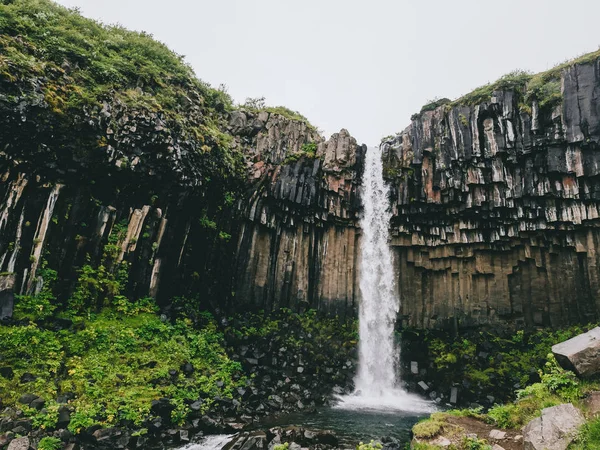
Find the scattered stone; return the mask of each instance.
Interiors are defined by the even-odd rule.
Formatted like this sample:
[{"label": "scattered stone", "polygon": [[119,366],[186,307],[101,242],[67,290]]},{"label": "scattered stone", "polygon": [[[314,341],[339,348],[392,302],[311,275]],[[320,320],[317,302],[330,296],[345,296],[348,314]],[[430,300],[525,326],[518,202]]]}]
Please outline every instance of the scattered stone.
[{"label": "scattered stone", "polygon": [[524,436],[524,450],[565,450],[573,439],[579,427],[585,423],[585,419],[579,410],[569,403],[543,409],[541,417],[534,419],[526,425],[523,430]]},{"label": "scattered stone", "polygon": [[504,447],[501,446],[497,444],[495,444],[492,446],[492,450],[505,450]]},{"label": "scattered stone", "polygon": [[190,409],[193,411],[200,411],[201,407],[202,407],[203,401],[200,399],[190,404]]},{"label": "scattered stone", "polygon": [[22,395],[21,396],[18,401],[19,403],[23,404],[28,405],[33,401],[38,398],[38,396],[34,394],[27,393]]},{"label": "scattered stone", "polygon": [[584,401],[585,406],[587,411],[592,415],[596,415],[600,410],[600,391],[596,391],[588,394]]},{"label": "scattered stone", "polygon": [[186,430],[179,430],[179,441],[182,442],[189,442],[189,432]]},{"label": "scattered stone", "polygon": [[71,418],[71,414],[69,409],[68,407],[63,405],[59,407],[58,414],[58,418],[57,427],[60,428],[66,428],[70,422]]},{"label": "scattered stone", "polygon": [[552,351],[557,360],[562,367],[568,370],[572,370],[582,377],[589,377],[594,375],[600,373],[600,327],[597,327],[585,333],[581,334],[573,338],[553,346]]},{"label": "scattered stone", "polygon": [[435,446],[444,447],[449,447],[452,443],[449,439],[444,436],[440,436],[435,439],[436,440],[431,441],[431,444]]},{"label": "scattered stone", "polygon": [[36,397],[29,405],[30,407],[35,409],[39,411],[43,409],[45,405],[45,401],[43,398],[39,397]]},{"label": "scattered stone", "polygon": [[506,436],[506,432],[499,430],[494,430],[496,429],[492,430],[491,430],[489,434],[489,438],[498,440],[502,440],[505,439]]},{"label": "scattered stone", "polygon": [[34,375],[26,372],[20,378],[20,382],[23,383],[28,383],[36,380],[38,378]]},{"label": "scattered stone", "polygon": [[424,391],[425,391],[429,390],[429,386],[424,381],[420,381],[418,384],[419,387]]},{"label": "scattered stone", "polygon": [[28,437],[22,437],[12,440],[8,446],[7,450],[29,450],[30,444],[30,442]]},{"label": "scattered stone", "polygon": [[304,367],[301,367],[301,366],[297,368],[297,372],[299,373],[303,373],[304,371]]},{"label": "scattered stone", "polygon": [[450,403],[455,404],[457,403],[458,395],[458,388],[456,387],[452,387],[450,391]]},{"label": "scattered stone", "polygon": [[411,374],[418,375],[419,372],[418,363],[417,361],[411,361]]},{"label": "scattered stone", "polygon": [[523,436],[521,435],[517,435],[513,437],[513,439],[515,442],[519,442],[523,440]]}]

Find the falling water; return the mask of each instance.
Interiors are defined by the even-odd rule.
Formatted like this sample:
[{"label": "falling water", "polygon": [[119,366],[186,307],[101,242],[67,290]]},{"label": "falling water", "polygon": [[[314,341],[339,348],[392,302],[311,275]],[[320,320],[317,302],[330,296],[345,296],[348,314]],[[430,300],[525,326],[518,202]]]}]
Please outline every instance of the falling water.
[{"label": "falling water", "polygon": [[338,406],[342,408],[360,408],[395,409],[417,411],[429,410],[431,406],[417,397],[408,394],[400,388],[400,381],[398,377],[398,361],[400,350],[395,341],[394,330],[399,307],[399,299],[395,288],[392,255],[389,244],[389,223],[391,216],[389,205],[389,189],[383,178],[383,168],[380,151],[376,148],[369,148],[367,152],[362,184],[363,216],[361,220],[362,237],[361,242],[360,281],[361,301],[359,309],[359,368],[355,383],[355,393],[341,398]]}]

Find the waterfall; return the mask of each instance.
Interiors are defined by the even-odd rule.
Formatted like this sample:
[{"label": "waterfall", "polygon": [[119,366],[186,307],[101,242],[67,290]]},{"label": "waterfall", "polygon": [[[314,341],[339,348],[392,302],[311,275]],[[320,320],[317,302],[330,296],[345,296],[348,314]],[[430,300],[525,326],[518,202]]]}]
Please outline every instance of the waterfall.
[{"label": "waterfall", "polygon": [[432,409],[431,405],[415,396],[407,393],[400,388],[399,371],[399,361],[400,349],[396,342],[394,333],[400,302],[395,288],[392,252],[389,245],[389,226],[391,215],[389,204],[389,189],[383,178],[383,166],[379,149],[375,147],[367,150],[361,189],[363,212],[360,224],[362,230],[360,260],[359,282],[361,297],[359,308],[359,367],[355,382],[355,391],[352,395],[340,397],[338,407],[352,409],[362,408],[377,409],[394,409],[426,412]]},{"label": "waterfall", "polygon": [[398,385],[397,374],[398,349],[395,344],[394,331],[399,305],[399,300],[395,291],[392,254],[389,245],[389,223],[391,216],[389,205],[389,189],[384,181],[381,155],[377,148],[369,148],[366,155],[362,186],[363,215],[360,224],[362,230],[360,272],[359,282],[362,301],[359,306],[359,369],[355,384],[357,390],[365,396],[383,396]]}]

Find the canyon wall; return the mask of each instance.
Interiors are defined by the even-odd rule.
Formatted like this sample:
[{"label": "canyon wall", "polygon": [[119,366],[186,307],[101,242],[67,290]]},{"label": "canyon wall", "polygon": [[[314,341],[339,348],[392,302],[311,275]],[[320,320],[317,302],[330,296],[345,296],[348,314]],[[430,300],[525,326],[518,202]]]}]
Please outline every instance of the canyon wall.
[{"label": "canyon wall", "polygon": [[597,320],[600,309],[600,261],[597,251],[600,241],[599,215],[600,203],[600,63],[597,59],[590,63],[574,65],[563,70],[560,79],[560,102],[542,109],[535,99],[528,105],[516,91],[494,91],[489,101],[473,105],[447,104],[419,114],[404,131],[383,143],[384,173],[393,187],[393,245],[397,261],[398,287],[402,302],[401,314],[405,323],[418,327],[446,327],[500,323],[553,326]]}]

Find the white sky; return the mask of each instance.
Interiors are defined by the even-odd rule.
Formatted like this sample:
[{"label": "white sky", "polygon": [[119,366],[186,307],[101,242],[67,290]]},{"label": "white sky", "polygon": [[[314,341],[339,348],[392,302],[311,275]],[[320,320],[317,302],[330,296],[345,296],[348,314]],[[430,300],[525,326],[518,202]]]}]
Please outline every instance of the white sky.
[{"label": "white sky", "polygon": [[265,97],[268,105],[283,105],[300,112],[328,135],[345,127],[361,142],[373,145],[383,136],[402,130],[409,124],[410,116],[429,100],[438,97],[455,98],[514,69],[541,71],[565,60],[596,49],[600,44],[600,0],[505,0],[497,2],[477,0],[170,0],[58,0],[62,5],[79,7],[84,15],[109,23],[119,23],[129,28],[148,32],[178,53],[185,55],[199,77],[215,86],[224,83],[235,101],[242,102],[248,97]]}]

